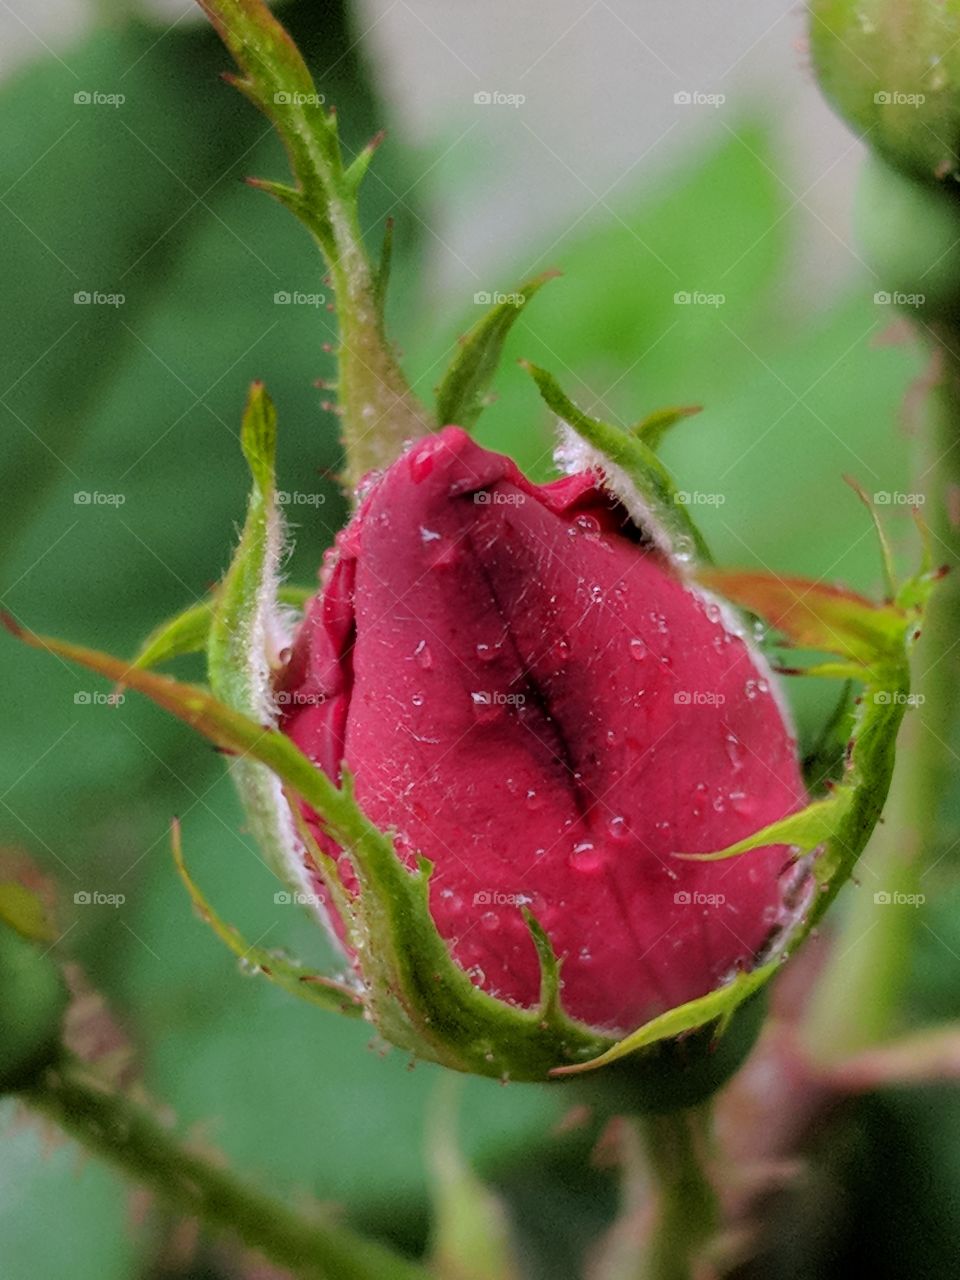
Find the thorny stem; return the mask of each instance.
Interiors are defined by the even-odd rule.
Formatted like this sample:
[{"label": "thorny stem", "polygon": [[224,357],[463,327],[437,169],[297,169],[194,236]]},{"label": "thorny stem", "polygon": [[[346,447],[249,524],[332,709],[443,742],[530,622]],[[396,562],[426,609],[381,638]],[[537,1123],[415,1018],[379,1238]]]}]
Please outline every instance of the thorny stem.
[{"label": "thorny stem", "polygon": [[66,1054],[20,1095],[26,1103],[61,1126],[82,1145],[154,1191],[173,1208],[208,1225],[234,1232],[245,1244],[304,1280],[426,1280],[427,1274],[420,1266],[323,1218],[301,1214],[243,1182],[209,1158],[185,1147],[151,1112],[103,1085],[80,1061]]}]

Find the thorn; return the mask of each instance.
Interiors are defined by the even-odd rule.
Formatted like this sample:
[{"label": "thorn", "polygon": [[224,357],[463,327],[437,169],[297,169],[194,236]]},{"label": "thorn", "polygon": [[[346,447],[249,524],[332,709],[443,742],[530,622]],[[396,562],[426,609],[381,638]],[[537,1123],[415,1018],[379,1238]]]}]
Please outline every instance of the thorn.
[{"label": "thorn", "polygon": [[367,147],[372,151],[376,150],[383,142],[387,135],[386,129],[379,129],[368,142]]}]

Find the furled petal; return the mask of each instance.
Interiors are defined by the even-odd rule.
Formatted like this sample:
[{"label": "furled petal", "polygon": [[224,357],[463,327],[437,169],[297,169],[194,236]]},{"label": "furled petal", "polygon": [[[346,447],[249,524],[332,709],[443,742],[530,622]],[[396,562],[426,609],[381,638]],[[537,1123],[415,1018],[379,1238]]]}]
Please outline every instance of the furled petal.
[{"label": "furled petal", "polygon": [[712,989],[738,966],[749,966],[784,916],[790,854],[780,846],[716,864],[677,860],[672,854],[721,849],[806,803],[793,744],[765,668],[712,599],[694,593],[628,521],[621,507],[586,473],[536,487],[506,458],[483,449],[454,426],[413,447],[375,484],[340,541],[338,556],[297,637],[285,680],[285,732],[334,778],[344,760],[355,775],[357,798],[375,824],[396,829],[398,853],[409,860],[419,851],[435,863],[430,908],[457,961],[490,993],[529,1007],[538,996],[538,963],[520,908],[529,904],[562,960],[564,1007],[594,1027],[623,1030]]}]

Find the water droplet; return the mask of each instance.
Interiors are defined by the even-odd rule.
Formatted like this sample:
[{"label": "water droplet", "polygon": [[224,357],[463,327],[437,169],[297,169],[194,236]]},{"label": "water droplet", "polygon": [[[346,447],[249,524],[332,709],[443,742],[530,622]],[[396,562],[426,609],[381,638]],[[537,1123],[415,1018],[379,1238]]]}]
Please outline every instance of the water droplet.
[{"label": "water droplet", "polygon": [[479,660],[485,662],[493,661],[497,657],[499,646],[482,642],[477,644],[475,648],[476,654]]},{"label": "water droplet", "polygon": [[754,816],[756,809],[756,800],[743,792],[730,792],[729,799],[732,809],[738,814],[748,817]]},{"label": "water droplet", "polygon": [[719,605],[713,602],[708,602],[705,608],[705,612],[708,619],[714,623],[719,622],[722,616],[722,611]]},{"label": "water droplet", "polygon": [[725,748],[729,759],[735,770],[738,771],[742,768],[746,753],[746,749],[744,745],[734,733],[730,732],[725,735]]},{"label": "water droplet", "polygon": [[440,540],[441,536],[439,532],[420,526],[420,532],[421,542],[428,543]]},{"label": "water droplet", "polygon": [[588,946],[582,946],[579,951],[578,958],[582,963],[587,964],[592,961],[592,954]]},{"label": "water droplet", "polygon": [[635,637],[629,641],[629,648],[630,656],[634,661],[641,662],[646,658],[648,651],[646,644],[642,639]]},{"label": "water droplet", "polygon": [[496,912],[488,911],[481,916],[481,924],[483,928],[490,932],[495,932],[499,930],[500,926],[500,919]]},{"label": "water droplet", "polygon": [[603,602],[604,598],[604,593],[602,587],[596,584],[595,584],[590,587],[589,593],[591,602],[595,604],[599,604]]},{"label": "water droplet", "polygon": [[613,840],[619,843],[627,841],[629,837],[629,832],[625,818],[622,816],[618,815],[611,818],[607,825],[608,832]]},{"label": "water droplet", "polygon": [[543,807],[544,799],[533,789],[529,789],[526,793],[525,802],[528,809],[532,811],[536,811]]},{"label": "water droplet", "polygon": [[586,533],[593,534],[598,534],[600,531],[600,524],[596,517],[586,513],[582,513],[576,517],[575,522],[576,526]]},{"label": "water droplet", "polygon": [[580,872],[592,874],[602,870],[605,865],[605,857],[602,850],[597,849],[592,841],[585,840],[577,843],[570,854],[569,861],[572,868]]},{"label": "water droplet", "polygon": [[412,705],[418,707],[423,705],[424,701],[424,694],[421,692],[417,692],[412,695],[411,700]]}]

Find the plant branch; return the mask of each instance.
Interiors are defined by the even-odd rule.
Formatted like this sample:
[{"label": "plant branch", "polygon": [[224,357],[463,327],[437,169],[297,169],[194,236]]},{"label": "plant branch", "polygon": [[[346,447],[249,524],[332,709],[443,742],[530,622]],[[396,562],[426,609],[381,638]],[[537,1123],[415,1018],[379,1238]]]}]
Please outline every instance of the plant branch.
[{"label": "plant branch", "polygon": [[426,1280],[427,1272],[420,1266],[317,1215],[310,1218],[252,1188],[206,1157],[185,1147],[154,1115],[107,1087],[78,1060],[66,1055],[20,1095],[25,1102],[60,1126],[85,1147],[148,1187],[175,1209],[212,1227],[232,1231],[247,1245],[304,1280]]}]

